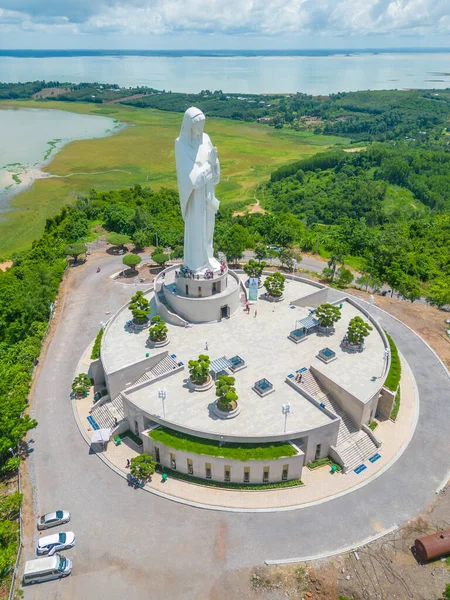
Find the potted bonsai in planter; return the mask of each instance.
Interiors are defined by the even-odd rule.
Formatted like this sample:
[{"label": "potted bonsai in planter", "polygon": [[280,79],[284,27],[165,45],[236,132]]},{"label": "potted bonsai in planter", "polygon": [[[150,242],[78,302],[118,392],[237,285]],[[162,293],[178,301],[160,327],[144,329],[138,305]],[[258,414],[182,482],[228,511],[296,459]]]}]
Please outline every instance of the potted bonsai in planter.
[{"label": "potted bonsai in planter", "polygon": [[168,330],[167,326],[165,322],[159,315],[154,315],[151,320],[151,325],[149,329],[149,340],[154,347],[165,346],[169,341],[167,336]]},{"label": "potted bonsai in planter", "polygon": [[267,291],[268,296],[268,300],[279,301],[283,299],[283,293],[285,285],[285,276],[279,272],[275,272],[275,273],[268,275],[265,280],[264,285]]},{"label": "potted bonsai in planter", "polygon": [[216,385],[217,407],[219,410],[225,413],[229,413],[236,410],[238,405],[237,404],[238,396],[236,392],[236,388],[234,386],[235,382],[235,378],[227,375],[221,375],[217,377]]},{"label": "potted bonsai in planter", "polygon": [[83,373],[79,373],[73,380],[72,389],[75,397],[86,397],[89,391],[92,384],[90,379],[87,374]]},{"label": "potted bonsai in planter", "polygon": [[362,350],[364,347],[364,340],[370,333],[374,329],[371,325],[358,316],[356,316],[350,320],[346,336],[344,339],[343,347],[349,347],[349,349]]},{"label": "potted bonsai in planter", "polygon": [[190,377],[189,383],[191,388],[197,391],[202,391],[210,388],[212,384],[212,380],[209,372],[211,359],[206,355],[200,354],[197,360],[189,360],[188,366]]},{"label": "potted bonsai in planter", "polygon": [[[264,269],[268,264],[264,262],[259,262],[251,258],[248,263],[243,267],[244,272],[247,274],[248,278],[258,278],[258,287],[262,287],[261,278],[262,273]],[[247,280],[246,284],[247,288],[249,284],[249,280]]]},{"label": "potted bonsai in planter", "polygon": [[150,309],[150,305],[148,299],[144,295],[143,291],[138,291],[131,299],[130,303],[128,307],[131,311],[133,316],[133,320],[136,325],[146,325],[148,322],[147,314],[149,313]]},{"label": "potted bonsai in planter", "polygon": [[334,331],[334,325],[341,317],[341,312],[339,307],[328,303],[325,303],[319,306],[318,306],[314,314],[319,322],[319,329],[327,334],[331,331]]}]

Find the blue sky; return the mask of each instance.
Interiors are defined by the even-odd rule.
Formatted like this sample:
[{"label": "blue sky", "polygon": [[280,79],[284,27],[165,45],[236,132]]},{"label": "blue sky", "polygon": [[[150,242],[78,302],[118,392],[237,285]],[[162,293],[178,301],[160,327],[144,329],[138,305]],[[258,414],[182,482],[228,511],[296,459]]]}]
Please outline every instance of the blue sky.
[{"label": "blue sky", "polygon": [[449,47],[450,13],[450,0],[0,0],[0,48],[67,49],[87,48],[112,49],[200,49],[322,48]]}]

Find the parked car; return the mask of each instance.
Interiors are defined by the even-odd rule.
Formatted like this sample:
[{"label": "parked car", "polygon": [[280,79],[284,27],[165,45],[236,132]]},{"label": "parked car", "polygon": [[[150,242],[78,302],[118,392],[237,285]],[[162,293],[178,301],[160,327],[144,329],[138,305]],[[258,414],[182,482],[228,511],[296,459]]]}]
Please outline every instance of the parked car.
[{"label": "parked car", "polygon": [[57,511],[45,514],[45,515],[38,517],[37,524],[37,530],[43,530],[66,523],[70,521],[70,512],[65,510],[57,510]]},{"label": "parked car", "polygon": [[273,245],[269,245],[265,247],[268,249],[271,249],[275,251],[275,252],[279,252],[280,251],[280,247]]},{"label": "parked car", "polygon": [[69,531],[70,532],[62,532],[46,536],[39,539],[36,551],[37,555],[45,555],[52,556],[55,552],[71,548],[75,545],[75,537],[74,533]]},{"label": "parked car", "polygon": [[70,575],[72,568],[72,561],[59,554],[53,555],[55,556],[35,559],[27,562],[26,561],[22,580],[24,585],[38,583],[67,576]]}]

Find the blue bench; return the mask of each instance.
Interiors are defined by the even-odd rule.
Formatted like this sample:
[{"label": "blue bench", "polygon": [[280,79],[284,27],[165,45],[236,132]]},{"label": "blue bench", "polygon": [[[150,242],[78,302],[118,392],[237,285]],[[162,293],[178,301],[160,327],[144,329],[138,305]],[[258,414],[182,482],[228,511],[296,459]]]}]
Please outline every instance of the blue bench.
[{"label": "blue bench", "polygon": [[92,427],[95,430],[99,430],[100,428],[99,426],[92,416],[88,416],[87,419],[89,423]]},{"label": "blue bench", "polygon": [[376,454],[369,458],[369,460],[372,464],[373,463],[379,459],[380,458],[381,458],[380,454],[378,453],[376,453]]},{"label": "blue bench", "polygon": [[357,474],[359,474],[367,468],[365,464],[361,464],[353,471]]}]

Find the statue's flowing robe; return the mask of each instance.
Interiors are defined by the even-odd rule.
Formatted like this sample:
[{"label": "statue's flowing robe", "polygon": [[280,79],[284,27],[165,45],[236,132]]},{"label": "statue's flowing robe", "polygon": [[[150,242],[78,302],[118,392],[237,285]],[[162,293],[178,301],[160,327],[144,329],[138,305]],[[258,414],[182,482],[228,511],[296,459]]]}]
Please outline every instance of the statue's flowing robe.
[{"label": "statue's flowing robe", "polygon": [[213,149],[209,136],[203,133],[201,144],[191,144],[180,136],[175,143],[175,152],[178,186],[181,210],[185,225],[184,236],[184,257],[183,264],[194,272],[200,272],[206,269],[217,270],[220,266],[213,254],[213,239],[215,216],[219,206],[219,202],[214,195],[214,186],[219,180],[219,168],[217,164],[217,173],[199,187],[194,187],[204,166],[208,163],[208,159]]}]

